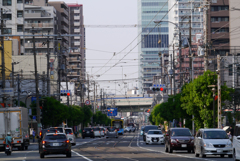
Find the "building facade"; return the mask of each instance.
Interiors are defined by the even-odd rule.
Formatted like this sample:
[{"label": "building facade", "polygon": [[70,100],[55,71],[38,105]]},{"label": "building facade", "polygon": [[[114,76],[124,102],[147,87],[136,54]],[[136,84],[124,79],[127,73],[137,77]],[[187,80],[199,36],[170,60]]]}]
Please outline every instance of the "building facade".
[{"label": "building facade", "polygon": [[[151,92],[150,88],[153,82],[153,76],[159,73],[163,74],[165,70],[166,66],[168,62],[168,46],[169,42],[168,37],[168,23],[164,22],[160,24],[156,24],[154,21],[158,20],[167,21],[168,19],[168,3],[164,0],[138,0],[138,26],[139,24],[138,32],[140,35],[138,41],[141,42],[138,46],[139,54],[139,93],[149,93]],[[159,52],[164,54],[159,58]],[[164,82],[159,82],[162,83]]]}]

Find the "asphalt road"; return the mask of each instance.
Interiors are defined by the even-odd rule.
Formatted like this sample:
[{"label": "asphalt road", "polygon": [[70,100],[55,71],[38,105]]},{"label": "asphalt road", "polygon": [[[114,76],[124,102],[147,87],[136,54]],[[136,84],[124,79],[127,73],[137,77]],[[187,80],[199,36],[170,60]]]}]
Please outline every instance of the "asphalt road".
[{"label": "asphalt road", "polygon": [[206,156],[208,157],[203,159],[201,158],[196,158],[193,153],[188,153],[185,151],[174,151],[170,154],[164,152],[164,145],[146,145],[143,141],[141,136],[137,132],[133,133],[128,133],[123,135],[118,138],[100,138],[92,139],[88,138],[82,139],[77,139],[77,145],[72,147],[72,158],[68,158],[64,155],[47,155],[44,159],[40,159],[38,151],[38,147],[37,143],[33,143],[29,146],[29,150],[23,151],[14,150],[11,156],[7,156],[2,150],[0,153],[0,161],[7,160],[15,161],[46,160],[62,160],[66,161],[70,160],[87,161],[148,161],[197,161],[202,160],[209,161],[213,160],[226,161],[231,161],[234,159],[225,157],[226,158],[221,158],[218,156]]}]

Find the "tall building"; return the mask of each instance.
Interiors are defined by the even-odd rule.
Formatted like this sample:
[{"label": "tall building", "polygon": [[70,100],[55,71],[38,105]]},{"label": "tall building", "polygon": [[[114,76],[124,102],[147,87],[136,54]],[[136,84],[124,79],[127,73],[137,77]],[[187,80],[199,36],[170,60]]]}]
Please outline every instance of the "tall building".
[{"label": "tall building", "polygon": [[83,14],[83,6],[80,4],[68,4],[69,10],[69,33],[71,34],[78,35],[80,36],[74,36],[69,38],[69,46],[70,50],[69,55],[69,67],[71,72],[68,73],[68,78],[71,79],[76,78],[81,80],[85,78],[86,67],[85,58],[85,32]]},{"label": "tall building", "polygon": [[[147,93],[151,92],[149,87],[152,86],[153,81],[153,77],[159,73],[163,76],[166,71],[166,65],[168,62],[168,47],[169,43],[168,36],[168,22],[163,22],[158,25],[153,22],[157,20],[168,21],[168,2],[164,0],[138,0],[138,23],[140,27],[138,29],[138,33],[142,35],[138,37],[141,42],[138,47],[139,53],[139,93]],[[159,57],[159,52],[161,52],[163,56]],[[158,82],[161,83],[166,83],[164,82]]]}]

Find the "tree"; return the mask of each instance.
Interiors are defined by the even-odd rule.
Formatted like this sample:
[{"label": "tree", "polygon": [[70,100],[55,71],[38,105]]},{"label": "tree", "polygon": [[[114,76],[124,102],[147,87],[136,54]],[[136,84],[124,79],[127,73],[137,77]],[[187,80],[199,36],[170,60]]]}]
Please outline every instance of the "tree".
[{"label": "tree", "polygon": [[107,125],[111,124],[111,119],[107,117],[107,115],[106,114],[102,114],[102,112],[101,111],[97,111],[93,116],[93,123],[103,125]]},{"label": "tree", "polygon": [[[212,89],[207,86],[217,84],[217,75],[210,71],[205,71],[204,74],[195,79],[191,82],[185,85],[182,90],[181,97],[181,107],[186,110],[187,114],[190,115],[194,115],[194,118],[196,129],[198,129],[205,126],[206,127],[211,128],[213,125],[213,94],[211,90]],[[229,88],[225,85],[224,84],[221,88],[222,102],[225,100],[229,100],[231,99],[229,94],[232,90],[233,89]],[[217,101],[215,102],[216,106],[215,108],[217,109]],[[217,116],[217,110],[215,115]],[[217,119],[218,118],[216,118],[215,123]]]},{"label": "tree", "polygon": [[69,116],[67,120],[68,126],[72,127],[73,126],[79,125],[83,120],[84,116],[83,111],[82,112],[81,107],[73,105],[71,106],[69,106],[68,110]]},{"label": "tree", "polygon": [[81,107],[81,111],[83,112],[83,117],[82,124],[82,128],[83,130],[84,126],[88,126],[86,125],[91,122],[91,119],[93,115],[90,107],[92,106],[88,106],[84,105],[85,106]]}]

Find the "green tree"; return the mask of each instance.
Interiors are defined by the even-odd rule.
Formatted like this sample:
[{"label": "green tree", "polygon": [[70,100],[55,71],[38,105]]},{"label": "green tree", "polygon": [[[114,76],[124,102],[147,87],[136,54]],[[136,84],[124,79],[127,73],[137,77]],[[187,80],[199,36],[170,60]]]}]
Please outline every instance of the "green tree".
[{"label": "green tree", "polygon": [[91,117],[92,119],[93,114],[91,110],[91,106],[87,106],[85,104],[82,108],[81,106],[81,110],[83,113],[82,128],[83,130],[84,126],[88,126],[86,125],[91,122]]},{"label": "green tree", "polygon": [[68,126],[72,127],[73,126],[79,125],[83,120],[84,115],[82,109],[81,111],[81,107],[73,105],[71,106],[69,106],[68,110],[69,116],[67,120]]}]

